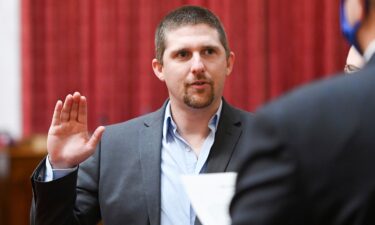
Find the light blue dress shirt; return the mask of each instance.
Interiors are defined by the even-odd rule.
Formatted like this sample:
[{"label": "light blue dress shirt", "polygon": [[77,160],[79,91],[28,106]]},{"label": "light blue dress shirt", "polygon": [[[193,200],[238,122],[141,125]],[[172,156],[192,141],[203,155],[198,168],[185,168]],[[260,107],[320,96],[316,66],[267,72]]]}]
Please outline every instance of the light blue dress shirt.
[{"label": "light blue dress shirt", "polygon": [[197,174],[205,172],[207,159],[211,148],[213,144],[222,106],[222,101],[218,110],[209,121],[208,127],[210,130],[209,134],[203,144],[198,157],[196,155],[193,150],[186,141],[182,138],[178,132],[177,127],[171,115],[170,107],[170,103],[168,103],[164,117],[162,146],[161,157],[161,225],[194,225],[196,215],[192,208],[189,200],[181,181],[181,175],[190,174]]}]

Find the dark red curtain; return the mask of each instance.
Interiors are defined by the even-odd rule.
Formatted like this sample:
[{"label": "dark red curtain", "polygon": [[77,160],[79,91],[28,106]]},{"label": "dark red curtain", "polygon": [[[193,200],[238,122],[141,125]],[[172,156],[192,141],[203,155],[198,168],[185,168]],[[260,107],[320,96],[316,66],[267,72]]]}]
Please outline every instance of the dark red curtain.
[{"label": "dark red curtain", "polygon": [[47,132],[55,102],[64,98],[66,94],[79,91],[88,97],[90,130],[100,124],[107,124],[123,121],[159,108],[167,96],[166,86],[153,75],[151,64],[154,54],[153,40],[155,27],[160,19],[171,9],[186,4],[193,4],[207,7],[219,16],[226,28],[231,46],[236,55],[234,71],[226,82],[225,96],[228,101],[239,107],[252,111],[264,103],[282,94],[296,86],[335,72],[342,70],[348,48],[340,33],[338,19],[338,8],[339,0],[328,1],[324,0],[198,0],[66,0],[62,1],[48,0],[22,0],[22,41],[23,123],[24,135]]}]

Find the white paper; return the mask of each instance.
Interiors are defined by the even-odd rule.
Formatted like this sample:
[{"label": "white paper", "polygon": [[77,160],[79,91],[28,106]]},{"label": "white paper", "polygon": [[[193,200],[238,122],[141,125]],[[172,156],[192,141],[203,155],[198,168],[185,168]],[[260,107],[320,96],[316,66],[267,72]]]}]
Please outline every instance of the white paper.
[{"label": "white paper", "polygon": [[214,173],[194,175],[183,175],[181,178],[184,186],[193,208],[197,215],[203,225],[230,225],[231,221],[229,213],[229,205],[233,196],[235,188],[235,182],[237,174],[233,172],[227,173]]}]

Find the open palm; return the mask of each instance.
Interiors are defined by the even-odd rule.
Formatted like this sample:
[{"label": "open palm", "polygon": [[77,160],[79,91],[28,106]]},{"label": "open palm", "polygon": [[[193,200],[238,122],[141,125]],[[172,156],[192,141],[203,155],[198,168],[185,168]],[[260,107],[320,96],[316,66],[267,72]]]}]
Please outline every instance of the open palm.
[{"label": "open palm", "polygon": [[100,126],[95,130],[94,134],[90,137],[87,126],[87,102],[85,97],[80,95],[80,93],[76,92],[72,95],[70,94],[66,96],[64,103],[59,100],[56,104],[51,125],[49,129],[47,141],[47,148],[49,156],[49,159],[53,168],[70,168],[75,166],[86,160],[90,156],[92,155],[104,131],[104,127]]}]

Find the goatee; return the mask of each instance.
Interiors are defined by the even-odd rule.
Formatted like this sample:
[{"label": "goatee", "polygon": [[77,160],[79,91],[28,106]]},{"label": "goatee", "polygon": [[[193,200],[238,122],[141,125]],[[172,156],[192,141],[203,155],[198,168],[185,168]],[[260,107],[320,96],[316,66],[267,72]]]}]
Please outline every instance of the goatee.
[{"label": "goatee", "polygon": [[192,108],[198,109],[207,107],[207,106],[211,105],[214,100],[214,88],[211,82],[210,84],[210,88],[211,86],[209,93],[203,96],[200,96],[200,94],[205,94],[203,93],[198,93],[200,92],[199,90],[196,94],[199,96],[195,96],[195,94],[189,94],[188,91],[188,86],[183,97],[184,103],[188,106]]}]

